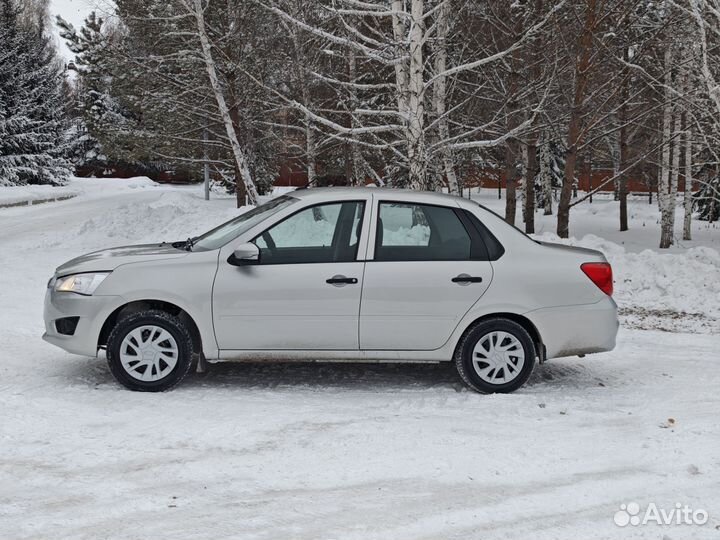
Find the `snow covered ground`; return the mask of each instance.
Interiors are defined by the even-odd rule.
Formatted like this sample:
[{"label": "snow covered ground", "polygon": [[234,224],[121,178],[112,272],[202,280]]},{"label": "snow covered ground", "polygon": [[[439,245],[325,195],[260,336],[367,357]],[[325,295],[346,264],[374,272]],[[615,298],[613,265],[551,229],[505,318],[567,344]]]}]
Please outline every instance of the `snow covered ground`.
[{"label": "snow covered ground", "polygon": [[58,187],[50,185],[27,185],[25,186],[0,186],[0,208],[19,205],[27,205],[66,199],[78,195],[78,191],[67,186]]},{"label": "snow covered ground", "polygon": [[[647,195],[629,195],[628,212],[628,223],[630,231],[619,232],[619,202],[613,200],[612,194],[595,194],[592,203],[586,202],[571,209],[570,226],[570,236],[581,239],[587,235],[594,235],[619,245],[629,252],[639,252],[649,249],[657,249],[660,237],[659,226],[659,214],[656,197],[653,198],[653,203],[649,205]],[[682,241],[682,225],[683,213],[681,195],[677,198],[675,238],[676,244],[664,252],[683,253],[691,247],[704,246],[720,250],[720,222],[693,221],[692,227],[693,241]],[[498,200],[496,189],[473,190],[470,197],[504,216],[505,199]],[[536,233],[540,235],[556,233],[557,215],[546,216],[540,211],[535,213]],[[518,205],[517,223],[521,223],[521,209]],[[557,210],[555,202],[552,210]]]},{"label": "snow covered ground", "polygon": [[[627,328],[653,329],[720,334],[720,224],[693,220],[693,241],[682,241],[682,207],[676,210],[676,243],[670,250],[658,250],[659,225],[657,204],[649,205],[646,197],[632,197],[629,203],[629,231],[619,232],[618,202],[612,200],[612,195],[595,196],[593,203],[586,203],[571,210],[571,234],[575,236],[566,241],[556,236],[556,216],[536,215],[536,239],[578,245],[602,251],[612,264],[615,276],[615,298],[618,303],[623,324]],[[504,216],[504,200],[498,200],[496,190],[484,190],[478,194],[472,193],[474,199]]]},{"label": "snow covered ground", "polygon": [[[696,242],[659,255],[657,226],[638,200],[631,205],[632,233],[616,233],[600,202],[576,208],[570,226],[581,244],[604,249],[615,267],[617,299],[626,312],[615,352],[553,361],[537,368],[528,385],[512,396],[482,396],[465,390],[451,366],[232,364],[214,366],[207,375],[193,377],[172,393],[153,395],[128,392],[117,386],[102,361],[70,355],[41,341],[44,286],[56,265],[87,251],[126,243],[179,239],[194,235],[237,214],[230,196],[203,202],[200,187],[169,187],[138,180],[78,180],[71,185],[80,195],[67,201],[0,210],[0,274],[5,286],[0,294],[0,532],[2,538],[343,538],[487,538],[718,538],[720,523],[720,351],[718,302],[720,277],[719,230],[696,233]],[[709,512],[706,525],[646,525],[619,527],[612,520],[620,505],[632,502],[672,510],[678,503]],[[641,310],[660,312],[647,319],[636,315]],[[552,229],[550,220],[542,220],[545,232]],[[482,201],[497,206],[487,192]]]}]

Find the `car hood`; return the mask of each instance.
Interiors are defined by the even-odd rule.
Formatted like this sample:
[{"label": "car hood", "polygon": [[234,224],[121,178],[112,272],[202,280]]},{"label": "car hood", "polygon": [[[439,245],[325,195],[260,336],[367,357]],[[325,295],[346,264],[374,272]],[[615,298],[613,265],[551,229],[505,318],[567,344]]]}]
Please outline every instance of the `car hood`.
[{"label": "car hood", "polygon": [[56,271],[56,276],[59,276],[82,272],[110,271],[122,265],[164,258],[179,258],[187,256],[188,252],[174,247],[168,243],[152,244],[124,246],[92,252],[73,259],[59,266]]}]

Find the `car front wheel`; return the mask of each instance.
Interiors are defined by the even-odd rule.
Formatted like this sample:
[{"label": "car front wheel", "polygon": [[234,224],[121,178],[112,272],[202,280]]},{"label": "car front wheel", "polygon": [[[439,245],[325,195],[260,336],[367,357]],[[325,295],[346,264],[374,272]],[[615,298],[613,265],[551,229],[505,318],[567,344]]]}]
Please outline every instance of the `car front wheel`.
[{"label": "car front wheel", "polygon": [[175,316],[159,310],[147,310],[132,314],[118,321],[108,337],[107,348],[107,359],[110,370],[118,381],[130,390],[156,392],[169,390],[181,382],[190,370],[192,363],[192,337],[185,325]]},{"label": "car front wheel", "polygon": [[525,383],[533,370],[536,354],[534,343],[527,331],[520,324],[507,319],[498,318],[482,321],[469,330],[463,337],[456,351],[455,361],[457,369],[461,377],[468,386],[481,393],[507,393],[515,391]]}]

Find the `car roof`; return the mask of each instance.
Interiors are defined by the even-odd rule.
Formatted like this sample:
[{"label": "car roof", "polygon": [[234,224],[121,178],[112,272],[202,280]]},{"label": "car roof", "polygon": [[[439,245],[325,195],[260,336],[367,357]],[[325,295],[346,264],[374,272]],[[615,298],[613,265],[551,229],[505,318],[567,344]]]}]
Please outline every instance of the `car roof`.
[{"label": "car roof", "polygon": [[303,200],[326,200],[330,201],[336,198],[347,199],[354,196],[367,197],[374,194],[380,198],[387,198],[393,200],[402,200],[404,199],[417,202],[421,201],[429,203],[457,205],[459,201],[465,200],[456,196],[435,192],[393,188],[377,187],[324,187],[320,188],[312,188],[298,189],[285,194]]}]

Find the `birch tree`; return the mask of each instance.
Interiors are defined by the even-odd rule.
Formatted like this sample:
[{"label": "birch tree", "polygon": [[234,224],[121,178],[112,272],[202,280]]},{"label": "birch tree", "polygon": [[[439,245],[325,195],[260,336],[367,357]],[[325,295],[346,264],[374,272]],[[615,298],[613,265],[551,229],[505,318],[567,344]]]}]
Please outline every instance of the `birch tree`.
[{"label": "birch tree", "polygon": [[[449,120],[447,110],[447,103],[448,97],[446,76],[448,56],[448,45],[450,29],[450,2],[446,1],[441,3],[438,9],[436,25],[437,29],[437,35],[434,41],[434,50],[435,60],[434,71],[437,75],[433,83],[433,102],[437,125],[437,139],[441,141],[447,141],[450,137]],[[460,187],[456,172],[452,148],[444,144],[440,149],[444,174],[447,181],[449,194],[460,195]]]},{"label": "birch tree", "polygon": [[[673,134],[678,132],[679,121],[673,119],[679,115],[674,115],[673,84],[673,69],[674,51],[672,45],[667,45],[664,56],[665,83],[665,95],[662,119],[662,140],[663,140],[660,177],[658,189],[658,200],[661,216],[660,220],[661,230],[660,248],[669,248],[674,242],[675,199],[677,191],[677,177],[676,170],[678,142],[673,139]],[[675,159],[671,154],[675,146]]]},{"label": "birch tree", "polygon": [[[370,86],[360,85],[331,74],[319,74],[325,82],[337,88],[352,88],[358,93],[375,91],[374,100],[364,100],[373,106],[349,111],[354,121],[341,123],[329,116],[311,111],[300,102],[287,97],[286,104],[310,115],[317,124],[335,132],[337,137],[382,151],[387,159],[398,164],[401,172],[396,178],[386,176],[388,182],[416,189],[434,188],[430,163],[442,163],[443,174],[452,192],[460,192],[453,161],[457,152],[474,152],[498,146],[523,132],[534,119],[534,114],[507,130],[504,108],[474,124],[459,117],[467,100],[457,103],[447,88],[459,84],[481,84],[490,77],[485,74],[493,65],[505,60],[548,24],[561,2],[537,22],[529,27],[511,44],[488,54],[484,51],[465,51],[464,55],[448,55],[448,35],[461,36],[452,30],[457,22],[455,3],[450,0],[393,0],[389,3],[378,1],[339,0],[333,3],[322,3],[318,6],[326,15],[321,24],[299,18],[285,10],[280,2],[261,4],[278,17],[296,25],[304,31],[325,38],[331,43],[351,48],[364,60],[366,69],[373,69],[374,81]],[[486,7],[457,1],[470,12],[481,14]]]},{"label": "birch tree", "polygon": [[[195,20],[197,35],[201,45],[202,58],[205,64],[211,88],[229,141],[231,146],[236,166],[240,174],[240,179],[244,185],[244,190],[250,204],[257,204],[259,196],[248,165],[248,159],[239,143],[231,115],[218,76],[212,45],[209,38],[204,16],[205,8],[200,0],[180,0],[187,13],[192,15]],[[238,207],[243,202],[238,200]],[[243,193],[239,189],[237,193]]]},{"label": "birch tree", "polygon": [[692,240],[692,224],[693,202],[692,194],[693,176],[693,154],[692,150],[693,146],[692,129],[688,126],[685,134],[685,153],[684,160],[685,164],[684,175],[684,181],[685,185],[683,206],[684,210],[683,231],[683,240],[687,241]]}]

